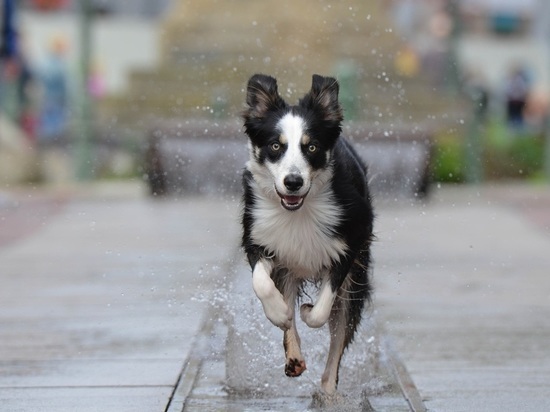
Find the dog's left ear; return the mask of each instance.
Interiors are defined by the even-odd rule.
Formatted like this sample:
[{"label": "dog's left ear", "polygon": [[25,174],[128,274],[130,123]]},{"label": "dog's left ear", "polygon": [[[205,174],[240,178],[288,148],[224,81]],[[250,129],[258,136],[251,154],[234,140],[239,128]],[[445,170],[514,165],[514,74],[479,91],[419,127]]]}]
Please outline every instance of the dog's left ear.
[{"label": "dog's left ear", "polygon": [[310,108],[319,110],[323,116],[323,120],[331,122],[340,123],[343,119],[343,111],[338,99],[339,85],[336,79],[331,77],[325,77],[315,74],[312,78],[312,86],[310,92],[301,100],[300,104]]}]

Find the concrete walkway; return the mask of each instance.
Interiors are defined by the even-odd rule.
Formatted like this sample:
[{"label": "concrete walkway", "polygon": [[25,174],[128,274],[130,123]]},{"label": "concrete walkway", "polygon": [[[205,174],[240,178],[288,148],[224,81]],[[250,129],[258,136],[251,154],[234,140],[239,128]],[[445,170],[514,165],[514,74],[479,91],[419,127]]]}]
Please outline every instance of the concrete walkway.
[{"label": "concrete walkway", "polygon": [[546,187],[497,186],[491,187],[436,190],[433,198],[426,206],[396,207],[379,207],[379,240],[375,254],[377,262],[378,308],[386,320],[387,333],[394,337],[397,347],[429,411],[523,411],[550,411],[550,190]]},{"label": "concrete walkway", "polygon": [[[219,333],[216,328],[204,331],[212,300],[231,274],[226,270],[241,257],[234,257],[238,238],[238,202],[199,198],[176,200],[148,199],[140,186],[101,185],[90,190],[1,192],[0,214],[0,411],[174,411],[185,407],[187,393],[202,410],[255,410],[258,404],[219,404],[221,392],[204,396],[205,381],[189,375],[199,336]],[[505,187],[493,188],[436,188],[433,199],[425,205],[380,201],[377,207],[376,294],[374,314],[385,338],[392,341],[429,411],[550,411],[550,247],[550,192],[544,188]],[[380,403],[376,410],[399,410]],[[212,355],[209,365],[220,361]],[[213,373],[224,378],[218,367]]]},{"label": "concrete walkway", "polygon": [[[4,194],[3,207],[0,211],[0,229],[4,239],[0,252],[0,411],[141,411],[148,412],[165,410],[202,321],[202,315],[207,305],[201,294],[202,289],[210,289],[221,276],[219,266],[235,247],[237,228],[234,206],[202,199],[175,201],[156,201],[126,188],[113,187],[80,194],[72,191],[51,197],[40,193],[10,193],[11,207]],[[52,202],[58,202],[57,212],[52,213]],[[29,219],[38,221],[33,230]],[[8,242],[8,230],[12,232],[12,242]]]}]

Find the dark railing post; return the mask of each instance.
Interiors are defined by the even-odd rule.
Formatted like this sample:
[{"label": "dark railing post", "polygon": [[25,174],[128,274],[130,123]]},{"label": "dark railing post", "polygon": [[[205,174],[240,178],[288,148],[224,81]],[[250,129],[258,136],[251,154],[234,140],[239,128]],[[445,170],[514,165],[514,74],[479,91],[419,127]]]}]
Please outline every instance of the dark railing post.
[{"label": "dark railing post", "polygon": [[546,113],[545,128],[544,136],[545,134],[544,149],[544,160],[543,158],[544,166],[544,171],[546,182],[550,184],[550,113]]},{"label": "dark railing post", "polygon": [[486,90],[480,86],[474,86],[467,90],[473,104],[473,110],[471,122],[469,126],[466,138],[465,161],[466,170],[465,171],[466,182],[476,184],[482,182],[484,176],[483,167],[483,127],[485,123],[487,112],[487,107],[488,103]]},{"label": "dark railing post", "polygon": [[90,0],[80,0],[80,72],[78,96],[79,96],[79,118],[77,123],[76,138],[76,176],[78,180],[84,181],[91,179],[93,174],[93,169],[91,151],[92,128],[91,101],[88,85],[90,70],[91,53],[92,49],[91,40],[91,4]]}]

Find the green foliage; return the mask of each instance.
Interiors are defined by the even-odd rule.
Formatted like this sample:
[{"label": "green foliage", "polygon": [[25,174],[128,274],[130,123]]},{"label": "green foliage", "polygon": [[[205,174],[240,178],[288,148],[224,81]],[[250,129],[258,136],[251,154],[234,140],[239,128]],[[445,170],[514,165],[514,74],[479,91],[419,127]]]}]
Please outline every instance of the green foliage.
[{"label": "green foliage", "polygon": [[539,132],[527,129],[516,130],[507,127],[505,123],[493,119],[486,127],[485,140],[485,170],[487,179],[520,178],[527,178],[532,177],[538,174],[542,171],[544,162],[544,136]]},{"label": "green foliage", "polygon": [[432,166],[433,180],[439,182],[447,182],[458,183],[464,181],[464,161],[462,140],[453,135],[437,136],[435,143],[435,147]]},{"label": "green foliage", "polygon": [[[506,124],[500,121],[490,120],[483,129],[481,135],[483,139],[483,160],[484,178],[489,180],[508,179],[536,179],[542,175],[544,164],[544,136],[539,133],[527,129],[523,130],[515,130],[508,128]],[[464,182],[465,172],[465,144],[466,138],[464,134],[447,135],[436,136],[433,166],[433,175],[434,181],[445,182]]]}]

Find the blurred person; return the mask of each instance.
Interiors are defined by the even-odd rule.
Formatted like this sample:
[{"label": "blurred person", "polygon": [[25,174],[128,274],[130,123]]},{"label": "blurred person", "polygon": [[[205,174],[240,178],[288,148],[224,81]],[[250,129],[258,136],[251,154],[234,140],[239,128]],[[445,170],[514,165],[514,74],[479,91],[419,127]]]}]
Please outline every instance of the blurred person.
[{"label": "blurred person", "polygon": [[481,71],[473,69],[467,69],[461,81],[462,83],[462,90],[474,105],[474,112],[478,117],[478,121],[484,123],[487,119],[491,98],[487,80]]},{"label": "blurred person", "polygon": [[547,92],[544,88],[539,87],[535,89],[529,94],[524,112],[525,122],[531,127],[540,130],[544,127],[548,119],[548,115],[550,106],[550,99]]},{"label": "blurred person", "polygon": [[99,99],[103,97],[106,92],[106,88],[104,74],[103,65],[99,62],[95,61],[92,65],[89,76],[88,83],[88,90],[91,96],[95,99]]},{"label": "blurred person", "polygon": [[17,87],[18,109],[18,122],[22,130],[24,130],[29,138],[34,142],[36,135],[37,120],[36,117],[36,78],[34,70],[29,61],[25,48],[23,36],[18,32],[18,51],[16,59],[18,67]]},{"label": "blurred person", "polygon": [[49,47],[49,54],[44,67],[41,71],[40,76],[42,91],[42,101],[40,113],[39,128],[39,132],[40,138],[47,140],[55,139],[61,137],[65,132],[67,127],[68,95],[68,84],[65,57],[67,46],[65,38],[61,36],[56,36],[52,38]]},{"label": "blurred person", "polygon": [[0,58],[0,111],[13,120],[17,120],[17,81],[19,70],[17,59],[13,56],[2,55]]},{"label": "blurred person", "polygon": [[13,122],[19,125],[29,138],[33,139],[35,134],[35,127],[36,123],[33,108],[33,92],[34,76],[28,60],[25,55],[20,33],[14,31],[12,40],[13,44],[10,48],[2,46],[0,54],[0,98],[1,106],[6,114],[11,118]]},{"label": "blurred person", "polygon": [[510,126],[516,128],[521,128],[524,124],[524,114],[530,90],[530,82],[528,74],[525,69],[519,67],[512,70],[512,71],[506,82],[505,88],[506,110],[507,121]]},{"label": "blurred person", "polygon": [[33,0],[32,2],[35,7],[40,10],[45,11],[54,11],[64,7],[69,3],[68,0]]},{"label": "blurred person", "polygon": [[394,59],[394,65],[396,70],[398,74],[405,77],[410,78],[416,77],[420,71],[420,60],[418,54],[412,45],[406,43],[399,51],[396,55]]},{"label": "blurred person", "polygon": [[13,0],[7,0],[2,3],[0,11],[0,101],[0,110],[13,119],[17,118],[16,99],[16,81],[18,72],[17,55],[17,36],[15,26],[15,4]]}]

